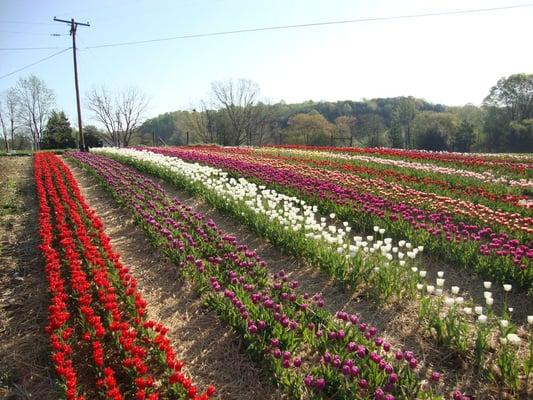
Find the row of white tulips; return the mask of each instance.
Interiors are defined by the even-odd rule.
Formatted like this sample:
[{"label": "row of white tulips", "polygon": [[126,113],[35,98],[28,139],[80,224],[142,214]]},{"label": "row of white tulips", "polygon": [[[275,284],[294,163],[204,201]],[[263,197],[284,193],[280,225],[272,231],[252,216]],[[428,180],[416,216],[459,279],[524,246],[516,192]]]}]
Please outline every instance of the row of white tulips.
[{"label": "row of white tulips", "polygon": [[166,156],[143,150],[110,148],[101,148],[93,151],[103,154],[115,154],[146,162],[152,163],[197,184],[215,193],[228,201],[237,202],[243,204],[255,214],[261,214],[282,225],[285,230],[303,231],[307,240],[311,242],[315,241],[330,245],[333,250],[350,258],[361,252],[370,254],[379,252],[389,261],[397,260],[401,267],[405,265],[407,260],[413,260],[423,251],[423,246],[416,247],[403,239],[394,245],[392,238],[378,239],[378,235],[382,238],[386,230],[378,227],[374,228],[375,235],[359,236],[351,236],[352,227],[345,221],[339,224],[334,213],[324,217],[319,215],[317,206],[306,204],[306,201],[280,193],[261,185],[257,185],[241,177],[237,179],[228,176],[228,173],[220,169],[183,161],[179,158]]}]

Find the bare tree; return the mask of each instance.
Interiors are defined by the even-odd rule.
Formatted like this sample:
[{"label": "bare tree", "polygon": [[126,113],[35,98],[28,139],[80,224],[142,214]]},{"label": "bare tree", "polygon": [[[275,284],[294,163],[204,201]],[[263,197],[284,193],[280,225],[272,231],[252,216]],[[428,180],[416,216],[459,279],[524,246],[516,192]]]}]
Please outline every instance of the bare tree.
[{"label": "bare tree", "polygon": [[9,125],[9,129],[11,145],[11,150],[13,150],[15,146],[14,147],[16,125],[17,117],[19,114],[20,103],[17,92],[16,88],[10,88],[3,94],[4,102],[5,106],[3,110],[3,114],[4,118],[8,121]]},{"label": "bare tree", "polygon": [[94,114],[94,118],[104,126],[106,132],[103,138],[107,143],[119,147],[125,147],[129,145],[132,136],[138,126],[148,105],[148,100],[145,94],[136,88],[131,88],[111,94],[107,88],[103,87],[99,89],[94,89],[86,96],[87,106]]},{"label": "bare tree", "polygon": [[250,146],[253,142],[254,137],[257,133],[257,123],[261,120],[256,113],[263,111],[262,108],[255,107],[259,94],[260,89],[257,84],[249,80],[241,79],[235,81],[231,80],[223,81],[216,81],[211,84],[212,95],[216,105],[225,111],[227,117],[230,122],[233,133],[234,144],[239,145],[246,143]]},{"label": "bare tree", "polygon": [[216,143],[218,139],[216,133],[215,111],[209,109],[205,101],[201,101],[197,109],[193,107],[192,112],[185,113],[184,129],[193,133],[194,140],[193,141],[197,143]]},{"label": "bare tree", "polygon": [[1,125],[4,142],[5,151],[8,152],[9,152],[9,146],[8,135],[8,131],[4,122],[2,106],[1,102],[0,105],[0,125]]},{"label": "bare tree", "polygon": [[22,122],[29,130],[31,134],[32,146],[34,150],[39,149],[42,133],[46,125],[47,119],[55,100],[53,91],[46,86],[45,82],[34,75],[24,78],[20,78],[17,83],[16,90],[16,100],[19,105],[18,114]]}]

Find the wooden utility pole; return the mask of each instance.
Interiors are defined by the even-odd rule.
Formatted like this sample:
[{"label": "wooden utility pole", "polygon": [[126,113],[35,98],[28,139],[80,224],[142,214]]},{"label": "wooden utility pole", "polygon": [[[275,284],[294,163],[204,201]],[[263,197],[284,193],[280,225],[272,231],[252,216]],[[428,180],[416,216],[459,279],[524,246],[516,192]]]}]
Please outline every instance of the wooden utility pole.
[{"label": "wooden utility pole", "polygon": [[71,21],[59,19],[54,16],[54,21],[59,22],[70,24],[70,34],[72,37],[72,44],[73,54],[74,70],[75,86],[76,94],[77,110],[79,133],[79,145],[80,151],[87,151],[87,148],[85,146],[82,123],[80,101],[79,88],[77,67],[76,44],[76,31],[78,25],[85,26],[90,26],[88,22],[84,23],[76,22],[72,17]]}]

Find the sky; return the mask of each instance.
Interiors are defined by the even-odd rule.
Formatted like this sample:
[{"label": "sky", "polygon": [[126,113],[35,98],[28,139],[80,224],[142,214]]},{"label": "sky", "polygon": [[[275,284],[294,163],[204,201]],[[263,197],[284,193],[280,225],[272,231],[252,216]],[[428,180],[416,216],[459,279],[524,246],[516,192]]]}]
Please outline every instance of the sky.
[{"label": "sky", "polygon": [[[499,78],[515,73],[533,73],[533,53],[531,43],[533,20],[533,7],[456,15],[375,21],[153,42],[135,45],[87,49],[91,46],[195,34],[273,26],[453,11],[527,4],[527,0],[504,1],[500,0],[373,0],[125,0],[103,1],[33,0],[0,0],[0,77],[71,46],[68,25],[52,21],[54,16],[90,23],[90,27],[79,27],[77,35],[79,81],[82,99],[89,90],[103,86],[116,91],[135,86],[148,96],[150,103],[145,116],[152,117],[165,112],[196,107],[200,101],[209,99],[211,81],[244,78],[254,81],[261,87],[261,99],[272,102],[359,100],[379,97],[412,96],[447,105],[480,104]],[[0,92],[14,86],[19,78],[35,74],[56,92],[56,109],[64,110],[74,124],[76,115],[72,51],[68,51],[0,80]],[[56,49],[30,50],[4,50],[16,47],[52,47]],[[82,106],[84,123],[93,123],[90,113]]]}]

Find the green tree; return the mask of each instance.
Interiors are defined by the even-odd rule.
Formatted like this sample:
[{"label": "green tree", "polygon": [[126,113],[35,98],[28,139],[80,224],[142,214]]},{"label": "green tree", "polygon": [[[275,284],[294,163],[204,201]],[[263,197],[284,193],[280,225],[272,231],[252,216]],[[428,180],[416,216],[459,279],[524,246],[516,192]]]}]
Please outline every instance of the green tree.
[{"label": "green tree", "polygon": [[356,129],[356,122],[357,122],[356,118],[352,116],[343,115],[336,118],[335,121],[336,133],[339,138],[342,138],[344,144],[347,140],[350,145],[353,143],[353,139],[355,135]]},{"label": "green tree", "polygon": [[465,152],[470,152],[471,147],[474,141],[474,125],[466,120],[462,120],[461,123],[452,138],[452,147],[454,151]]},{"label": "green tree", "polygon": [[531,151],[533,146],[531,138],[528,132],[530,132],[530,126],[527,121],[533,118],[533,74],[517,74],[502,78],[491,89],[483,104],[486,110],[486,116],[484,125],[484,129],[486,133],[486,145],[492,151]]},{"label": "green tree", "polygon": [[300,113],[293,116],[289,119],[286,134],[286,143],[295,144],[315,145],[316,146],[329,144],[333,133],[335,129],[334,125],[327,121],[325,117],[319,114],[312,115]]},{"label": "green tree", "polygon": [[519,121],[514,121],[510,123],[510,130],[509,134],[507,138],[507,144],[506,148],[510,151],[515,152],[524,152],[529,153],[533,152],[533,117],[528,119],[523,119]]},{"label": "green tree", "polygon": [[504,109],[510,121],[520,121],[518,120],[533,118],[533,74],[515,74],[505,78],[501,78],[496,85],[491,88],[489,94],[484,100],[484,105],[489,106],[496,107]]},{"label": "green tree", "polygon": [[371,147],[375,147],[382,146],[385,144],[383,140],[383,134],[386,128],[382,117],[376,114],[365,114],[358,117],[356,124],[356,128],[357,136],[359,140],[363,145]]},{"label": "green tree", "polygon": [[418,114],[413,122],[413,132],[416,148],[421,149],[441,151],[444,150],[449,150],[452,138],[456,136],[456,132],[459,124],[457,116],[451,113],[445,112],[440,113],[430,111],[426,111]]},{"label": "green tree", "polygon": [[53,110],[48,120],[43,136],[41,148],[45,149],[49,149],[72,148],[76,146],[75,140],[72,134],[72,128],[68,119],[63,111],[58,112]]},{"label": "green tree", "polygon": [[104,133],[96,127],[92,125],[88,125],[83,128],[84,141],[86,146],[90,148],[101,147],[103,146],[103,139]]},{"label": "green tree", "polygon": [[413,148],[413,143],[412,126],[416,116],[417,112],[416,99],[412,97],[405,97],[401,98],[395,110],[395,116],[402,127],[403,131],[404,145],[405,148]]},{"label": "green tree", "polygon": [[403,143],[402,132],[402,128],[400,123],[398,119],[393,117],[390,128],[388,131],[388,135],[390,143],[393,148],[401,148]]}]

